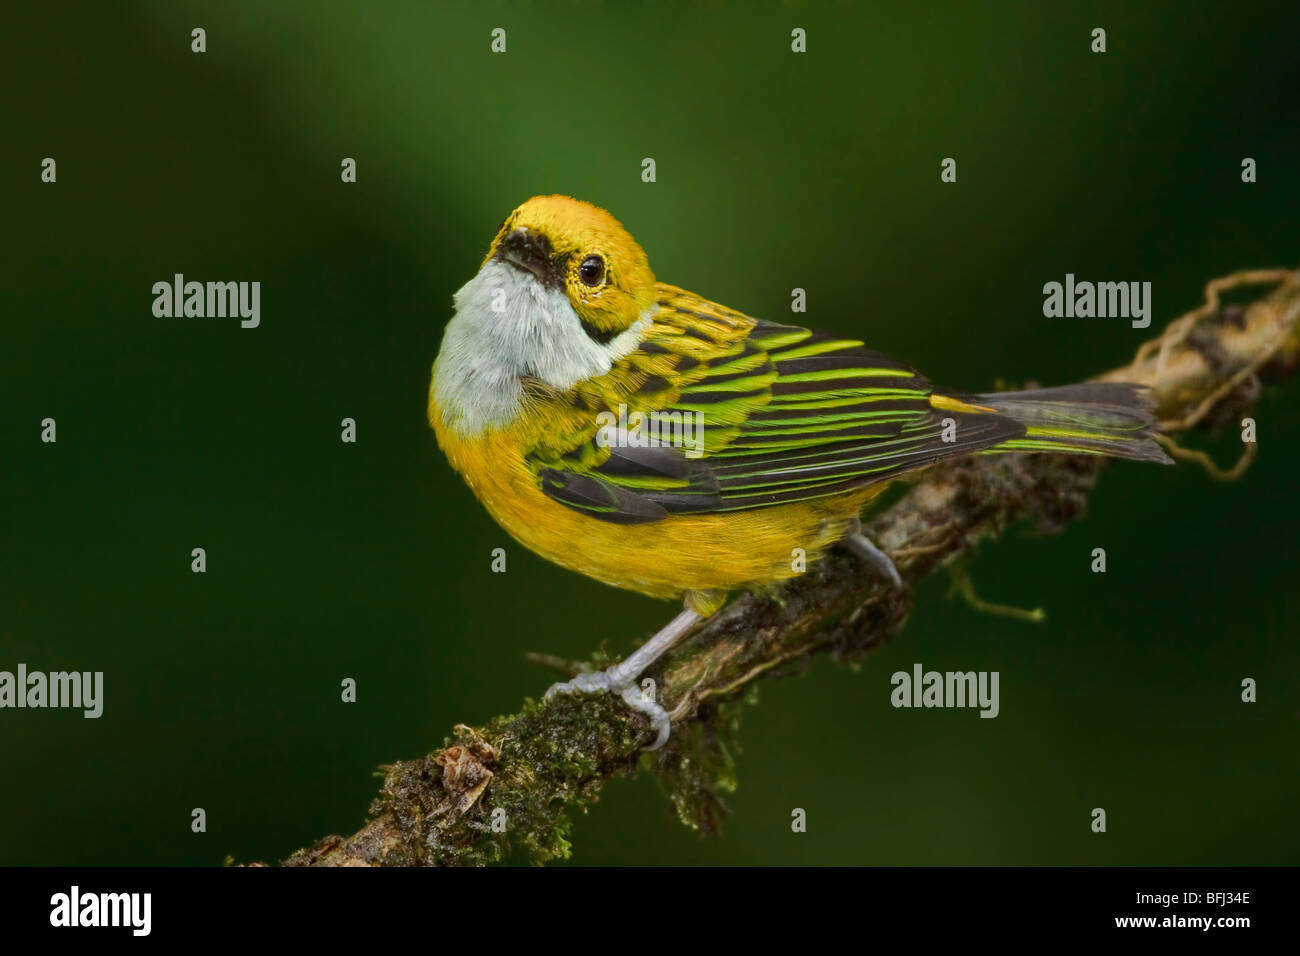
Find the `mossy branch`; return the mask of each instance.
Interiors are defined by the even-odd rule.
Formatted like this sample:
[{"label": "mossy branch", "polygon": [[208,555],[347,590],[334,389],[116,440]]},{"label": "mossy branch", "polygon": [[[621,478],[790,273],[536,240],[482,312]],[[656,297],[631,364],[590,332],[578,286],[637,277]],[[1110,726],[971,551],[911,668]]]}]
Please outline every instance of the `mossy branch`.
[{"label": "mossy branch", "polygon": [[[294,866],[475,864],[499,860],[515,849],[537,863],[569,856],[570,812],[596,800],[605,781],[643,768],[661,776],[684,823],[702,830],[715,829],[724,810],[719,794],[734,786],[730,750],[743,694],[758,679],[799,673],[816,653],[844,661],[859,659],[899,632],[907,619],[913,586],[924,576],[971,555],[978,541],[997,537],[1014,523],[1028,521],[1045,531],[1057,530],[1081,514],[1104,461],[1083,455],[994,455],[955,461],[927,471],[898,502],[870,521],[866,532],[894,558],[907,590],[890,590],[851,554],[838,552],[772,593],[742,595],[708,621],[693,638],[651,672],[666,706],[675,713],[672,738],[660,752],[644,753],[648,725],[612,695],[561,696],[542,702],[527,699],[521,711],[477,727],[458,725],[454,742],[422,758],[391,765],[365,825],[351,837],[330,836],[284,861]],[[1300,272],[1272,270],[1238,273],[1208,284],[1205,305],[1171,323],[1161,335],[1142,346],[1132,362],[1097,378],[1149,385],[1173,457],[1199,461],[1219,477],[1233,477],[1253,461],[1255,445],[1247,444],[1238,467],[1221,472],[1204,453],[1181,449],[1172,436],[1187,429],[1239,423],[1258,397],[1261,377],[1286,375],[1300,363]],[[1246,306],[1222,305],[1220,293],[1257,284],[1274,287]],[[958,589],[978,601],[968,583]]]}]

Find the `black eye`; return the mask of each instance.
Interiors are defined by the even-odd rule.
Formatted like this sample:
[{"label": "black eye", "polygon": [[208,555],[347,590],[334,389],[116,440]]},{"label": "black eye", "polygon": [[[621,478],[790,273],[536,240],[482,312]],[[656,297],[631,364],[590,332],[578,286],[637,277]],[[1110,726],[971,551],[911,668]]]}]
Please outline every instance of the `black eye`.
[{"label": "black eye", "polygon": [[579,277],[585,285],[593,287],[598,285],[603,281],[605,274],[605,262],[601,257],[592,255],[584,259],[579,268]]}]

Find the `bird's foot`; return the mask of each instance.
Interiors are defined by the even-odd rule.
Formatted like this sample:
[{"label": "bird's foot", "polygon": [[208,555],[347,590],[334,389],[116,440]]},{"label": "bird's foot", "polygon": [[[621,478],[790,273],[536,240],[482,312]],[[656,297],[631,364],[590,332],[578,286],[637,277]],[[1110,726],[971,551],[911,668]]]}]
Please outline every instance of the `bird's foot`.
[{"label": "bird's foot", "polygon": [[654,742],[645,749],[657,750],[668,740],[671,729],[669,713],[655,700],[655,684],[646,680],[644,690],[635,683],[641,674],[685,636],[702,620],[701,614],[688,606],[622,662],[603,671],[579,674],[569,681],[552,685],[545,694],[546,700],[560,693],[618,693],[630,708],[648,717],[655,736]]},{"label": "bird's foot", "polygon": [[853,552],[869,564],[883,576],[889,579],[896,588],[903,588],[903,582],[892,560],[868,538],[857,527],[844,536],[844,542]]},{"label": "bird's foot", "polygon": [[657,750],[669,739],[671,728],[669,712],[654,699],[652,687],[643,689],[637,685],[634,678],[628,678],[617,665],[606,670],[579,674],[570,681],[553,684],[545,693],[544,699],[549,699],[558,694],[593,693],[617,693],[631,709],[646,716],[656,736],[654,741],[644,749]]}]

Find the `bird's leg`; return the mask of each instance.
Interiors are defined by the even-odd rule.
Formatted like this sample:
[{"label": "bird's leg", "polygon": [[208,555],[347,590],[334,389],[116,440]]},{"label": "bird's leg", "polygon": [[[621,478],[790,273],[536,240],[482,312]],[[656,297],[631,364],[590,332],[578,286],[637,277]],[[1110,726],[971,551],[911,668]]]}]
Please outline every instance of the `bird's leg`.
[{"label": "bird's leg", "polygon": [[670,714],[651,696],[646,695],[636,684],[637,677],[680,641],[703,617],[689,606],[620,663],[603,671],[580,674],[569,681],[552,685],[546,692],[545,699],[560,693],[617,692],[631,708],[648,716],[657,739],[646,749],[656,750],[666,742],[670,734]]},{"label": "bird's leg", "polygon": [[846,545],[857,555],[890,580],[896,588],[903,588],[903,582],[892,560],[862,533],[860,520],[854,519],[850,524],[843,540]]}]

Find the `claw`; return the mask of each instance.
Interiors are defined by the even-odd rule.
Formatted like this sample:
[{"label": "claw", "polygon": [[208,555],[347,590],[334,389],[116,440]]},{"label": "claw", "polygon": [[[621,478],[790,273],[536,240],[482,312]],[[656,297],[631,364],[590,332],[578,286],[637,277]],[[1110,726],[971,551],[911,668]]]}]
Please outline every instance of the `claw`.
[{"label": "claw", "polygon": [[569,681],[554,684],[544,693],[544,699],[549,699],[558,694],[589,693],[618,693],[629,708],[646,716],[656,736],[654,742],[647,746],[646,750],[658,750],[669,739],[671,728],[669,712],[632,681],[627,680],[615,667],[607,670],[579,674]]},{"label": "claw", "polygon": [[891,581],[895,587],[902,589],[903,582],[892,560],[863,534],[858,530],[845,535],[844,541],[847,546]]},{"label": "claw", "polygon": [[556,683],[550,686],[544,695],[544,699],[549,699],[558,694],[609,692],[613,688],[607,671],[599,671],[579,674],[569,681]]},{"label": "claw", "polygon": [[603,671],[583,673],[566,682],[553,684],[544,694],[544,700],[561,693],[618,693],[630,708],[647,716],[656,739],[645,750],[657,750],[668,740],[671,730],[670,714],[652,697],[636,686],[636,680],[643,672],[687,634],[701,619],[700,614],[688,608],[683,611],[624,661]]},{"label": "claw", "polygon": [[629,685],[620,691],[622,698],[630,708],[648,717],[651,727],[656,733],[656,740],[643,749],[651,751],[660,749],[670,736],[671,728],[669,712],[649,695],[634,685]]}]

